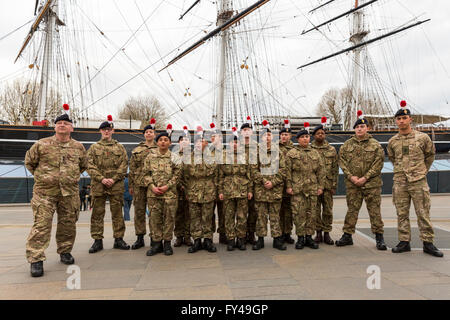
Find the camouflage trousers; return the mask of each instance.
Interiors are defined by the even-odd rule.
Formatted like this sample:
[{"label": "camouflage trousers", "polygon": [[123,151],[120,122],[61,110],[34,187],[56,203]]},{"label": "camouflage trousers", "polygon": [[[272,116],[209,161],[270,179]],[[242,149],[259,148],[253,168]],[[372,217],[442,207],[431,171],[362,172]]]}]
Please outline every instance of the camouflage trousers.
[{"label": "camouflage trousers", "polygon": [[384,226],[381,215],[381,187],[365,189],[359,187],[355,187],[354,185],[347,183],[346,188],[346,199],[348,210],[345,217],[343,232],[354,235],[359,213],[364,198],[369,215],[372,233],[379,233],[383,234],[383,228]]},{"label": "camouflage trousers", "polygon": [[333,214],[333,195],[331,190],[325,189],[322,195],[318,196],[317,210],[316,223],[316,230],[327,232],[332,232]]},{"label": "camouflage trousers", "polygon": [[225,224],[225,230],[227,239],[231,240],[237,237],[242,238],[246,237],[247,227],[248,202],[247,198],[235,198],[233,199],[228,199],[224,200]]},{"label": "camouflage trousers", "polygon": [[223,205],[223,201],[217,200],[214,203],[215,208],[217,208],[217,209],[218,226],[216,230],[216,217],[215,213],[213,213],[212,222],[212,229],[213,233],[217,231],[219,233],[225,233],[225,219]]},{"label": "camouflage trousers", "polygon": [[255,201],[253,196],[251,200],[248,200],[248,207],[247,226],[247,232],[256,232],[256,223],[258,215],[257,213]]},{"label": "camouflage trousers", "polygon": [[291,234],[293,226],[293,221],[291,203],[291,197],[283,197],[282,200],[280,208],[280,226],[282,234]]},{"label": "camouflage trousers", "polygon": [[317,196],[313,195],[306,195],[301,193],[291,197],[291,205],[294,223],[296,228],[296,235],[298,236],[313,235],[315,231],[315,224],[317,208]]},{"label": "camouflage trousers", "polygon": [[34,222],[26,243],[26,257],[28,262],[32,263],[46,260],[44,251],[48,248],[50,241],[53,216],[55,211],[57,212],[57,229],[56,234],[57,254],[70,253],[72,250],[76,235],[76,225],[79,215],[80,199],[78,194],[70,196],[48,196],[35,192],[31,201],[32,212],[33,211]]},{"label": "camouflage trousers", "polygon": [[178,199],[171,199],[151,198],[149,202],[151,239],[154,241],[158,242],[162,240],[168,241],[172,240],[173,236],[175,215],[177,210],[178,203]]},{"label": "camouflage trousers", "polygon": [[190,233],[190,216],[189,201],[185,200],[178,200],[178,204],[177,209],[175,216],[175,226],[174,233],[176,237],[181,237],[190,238],[191,234]]},{"label": "camouflage trousers", "polygon": [[[134,211],[134,219],[135,235],[146,235],[146,220],[147,198],[147,187],[135,187],[134,190],[133,201],[135,210]],[[150,221],[149,223],[149,229],[150,227]]]},{"label": "camouflage trousers", "polygon": [[268,216],[270,223],[270,229],[272,238],[280,237],[282,234],[280,226],[280,213],[281,201],[271,202],[264,202],[256,201],[256,208],[258,215],[256,227],[256,235],[259,237],[263,237],[267,236],[267,230]]},{"label": "camouflage trousers", "polygon": [[110,208],[112,221],[113,235],[114,238],[123,238],[125,231],[125,227],[124,218],[122,213],[123,201],[123,194],[119,194],[107,195],[106,194],[102,196],[93,196],[92,212],[91,219],[91,226],[90,230],[92,239],[103,239],[104,227],[104,222],[106,199],[109,198],[110,204]]},{"label": "camouflage trousers", "polygon": [[213,235],[213,230],[211,229],[211,225],[210,221],[214,215],[214,201],[206,203],[201,203],[189,202],[190,218],[190,234],[192,235],[193,239],[206,238],[212,239]]},{"label": "camouflage trousers", "polygon": [[396,208],[398,220],[398,233],[399,241],[411,241],[410,223],[409,214],[411,201],[412,199],[417,217],[417,221],[420,233],[420,240],[428,242],[433,242],[434,238],[434,233],[431,222],[430,215],[430,191],[426,178],[420,180],[415,182],[407,182],[406,176],[394,179],[393,192],[393,202]]}]

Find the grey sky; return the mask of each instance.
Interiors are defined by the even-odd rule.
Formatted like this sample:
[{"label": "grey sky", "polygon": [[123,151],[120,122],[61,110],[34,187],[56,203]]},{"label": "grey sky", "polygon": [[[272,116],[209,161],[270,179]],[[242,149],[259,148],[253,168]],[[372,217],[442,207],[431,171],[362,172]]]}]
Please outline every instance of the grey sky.
[{"label": "grey sky", "polygon": [[[78,1],[77,26],[67,26],[71,30],[83,31],[86,48],[78,49],[92,70],[101,68],[117,50],[143,23],[138,7],[145,18],[154,13],[136,35],[106,67],[93,83],[94,101],[103,98],[106,94],[154,63],[142,76],[137,77],[90,108],[91,117],[105,117],[109,113],[115,113],[119,105],[130,95],[153,93],[162,101],[168,113],[173,115],[170,121],[178,127],[186,124],[193,129],[198,123],[207,128],[210,121],[216,94],[217,72],[215,65],[218,55],[218,39],[211,40],[166,71],[156,73],[163,66],[160,57],[165,57],[164,63],[174,57],[177,48],[183,49],[215,27],[216,3],[205,0],[181,21],[177,18],[194,1],[188,0],[90,0]],[[286,115],[296,114],[310,116],[325,90],[331,87],[344,87],[349,80],[348,73],[349,54],[299,71],[295,67],[348,46],[349,21],[345,18],[322,29],[328,40],[317,31],[300,37],[301,30],[311,26],[308,19],[317,24],[351,8],[353,0],[339,0],[328,9],[308,16],[308,11],[321,2],[317,0],[272,0],[257,12],[241,21],[256,29],[261,28],[265,30],[252,32],[253,50],[241,44],[236,51],[236,72],[240,72],[238,62],[250,54],[250,73],[256,67],[270,69],[271,81],[264,79],[257,92],[263,92],[257,99],[264,99],[273,89],[275,102],[282,105]],[[418,20],[431,19],[428,23],[370,47],[369,52],[391,103],[398,103],[392,93],[392,88],[417,111],[450,115],[450,42],[448,38],[450,31],[450,2],[446,0],[380,0],[366,11],[371,31],[370,38],[411,22],[418,15]],[[27,27],[0,41],[0,87],[16,73],[27,78],[26,66],[30,63],[31,49],[15,64],[12,64],[28,31]],[[34,0],[0,0],[0,38],[33,18]],[[236,9],[242,10],[244,6],[252,4],[255,0],[235,0]],[[105,33],[107,38],[100,36],[88,19],[92,21]],[[239,26],[235,29],[237,43],[243,39]],[[186,87],[192,95],[185,97]]]}]

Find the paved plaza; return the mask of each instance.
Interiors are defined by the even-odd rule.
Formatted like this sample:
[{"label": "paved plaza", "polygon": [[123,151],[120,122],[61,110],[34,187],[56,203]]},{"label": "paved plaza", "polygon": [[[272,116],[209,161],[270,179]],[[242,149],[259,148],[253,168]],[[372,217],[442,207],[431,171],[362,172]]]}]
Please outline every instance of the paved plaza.
[{"label": "paved plaza", "polygon": [[[112,248],[113,243],[110,213],[106,212],[104,250],[95,254],[89,254],[88,250],[92,243],[89,232],[90,211],[81,212],[77,228],[77,236],[73,252],[75,263],[80,269],[81,289],[68,289],[67,280],[72,274],[66,273],[68,266],[61,264],[57,255],[55,239],[56,225],[53,225],[51,244],[46,251],[47,259],[44,263],[45,275],[40,278],[32,278],[25,257],[25,243],[32,224],[32,212],[29,206],[0,206],[0,299],[196,299],[200,300],[213,299],[418,299],[450,299],[450,250],[443,248],[444,258],[437,258],[424,254],[421,249],[413,249],[410,253],[394,254],[390,251],[376,251],[374,240],[360,231],[355,234],[353,246],[339,248],[322,244],[319,250],[308,249],[295,250],[294,245],[288,245],[287,251],[280,251],[272,248],[272,238],[266,238],[265,248],[254,252],[248,244],[246,251],[227,252],[225,245],[218,244],[218,234],[215,235],[214,242],[218,249],[217,253],[200,252],[189,255],[186,245],[175,249],[172,257],[161,254],[151,257],[144,255],[149,247],[149,238],[145,237],[146,247],[138,250],[123,251]],[[433,226],[439,229],[441,238],[435,239],[446,248],[450,248],[449,238],[450,226],[450,195],[433,195],[431,211]],[[335,202],[332,238],[336,240],[340,237],[346,209],[345,198],[337,197]],[[383,196],[381,209],[386,228],[396,228],[396,217],[391,197]],[[368,289],[367,280],[373,275],[366,271],[371,265],[380,270],[380,289]],[[125,239],[131,246],[135,239],[133,221],[127,223]],[[364,206],[357,227],[362,229],[370,227],[367,211]],[[411,210],[412,227],[417,227],[415,212]]]}]

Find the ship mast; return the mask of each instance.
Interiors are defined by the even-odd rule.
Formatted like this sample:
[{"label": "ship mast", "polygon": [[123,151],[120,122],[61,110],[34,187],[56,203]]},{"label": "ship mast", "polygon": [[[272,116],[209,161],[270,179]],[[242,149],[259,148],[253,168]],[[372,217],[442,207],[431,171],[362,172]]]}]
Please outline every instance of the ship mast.
[{"label": "ship mast", "polygon": [[[344,126],[347,130],[351,128],[353,123],[356,121],[356,115],[359,103],[359,99],[361,90],[360,75],[360,70],[361,52],[365,47],[359,47],[356,48],[353,52],[354,57],[352,66],[353,76],[351,83],[352,95],[351,105],[350,112],[346,109],[344,115]],[[369,32],[365,27],[364,20],[364,10],[358,10],[353,13],[353,23],[351,26],[351,33],[350,40],[355,46],[361,44]],[[358,8],[359,5],[364,5],[365,0],[355,0],[355,8]]]},{"label": "ship mast", "polygon": [[58,11],[58,0],[54,0],[50,9],[47,13],[45,18],[46,24],[44,35],[44,40],[45,44],[43,57],[42,64],[42,70],[40,84],[40,94],[37,113],[37,120],[41,121],[45,119],[46,112],[47,98],[49,90],[49,78],[51,74],[52,70],[53,54],[53,36],[55,28]]}]

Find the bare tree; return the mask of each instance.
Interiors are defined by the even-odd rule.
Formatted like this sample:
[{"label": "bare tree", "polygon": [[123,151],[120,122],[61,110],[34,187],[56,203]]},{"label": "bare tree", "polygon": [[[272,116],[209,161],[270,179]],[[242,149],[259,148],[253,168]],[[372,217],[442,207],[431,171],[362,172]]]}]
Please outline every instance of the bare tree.
[{"label": "bare tree", "polygon": [[331,123],[341,123],[342,119],[341,110],[342,112],[342,105],[340,99],[341,91],[337,88],[328,89],[322,97],[318,105],[317,104],[316,114],[320,116],[325,116],[330,119]]},{"label": "bare tree", "polygon": [[168,120],[168,117],[163,107],[157,98],[151,95],[131,97],[120,107],[118,115],[120,119],[124,119],[141,120],[141,129],[143,129],[149,122],[151,118],[156,118],[156,128],[161,129],[165,128],[165,125]]}]

